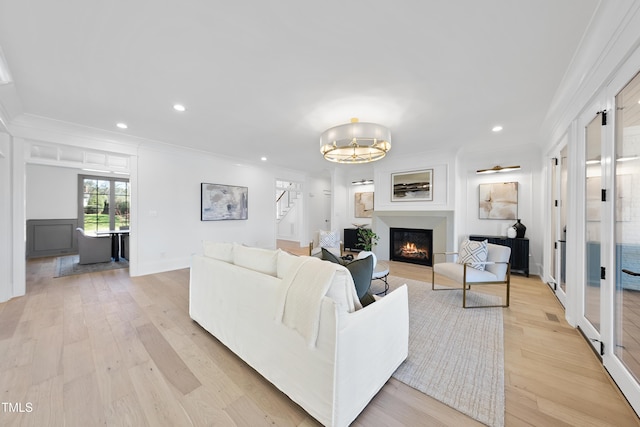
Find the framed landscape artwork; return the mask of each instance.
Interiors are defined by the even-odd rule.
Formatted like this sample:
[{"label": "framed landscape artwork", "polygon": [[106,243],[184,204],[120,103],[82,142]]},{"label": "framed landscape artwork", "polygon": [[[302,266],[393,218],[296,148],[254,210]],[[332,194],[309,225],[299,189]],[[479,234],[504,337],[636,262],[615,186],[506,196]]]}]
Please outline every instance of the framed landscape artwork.
[{"label": "framed landscape artwork", "polygon": [[373,214],[374,206],[374,192],[361,192],[359,193],[355,193],[355,218],[372,218]]},{"label": "framed landscape artwork", "polygon": [[201,183],[201,220],[206,221],[229,220],[246,220],[248,217],[248,187],[224,185],[207,183]]},{"label": "framed landscape artwork", "polygon": [[433,201],[433,169],[417,171],[395,173],[391,173],[392,185],[391,201]]},{"label": "framed landscape artwork", "polygon": [[518,203],[518,182],[509,182],[505,183],[492,183],[479,185],[479,219],[488,219],[513,220],[517,219]]}]

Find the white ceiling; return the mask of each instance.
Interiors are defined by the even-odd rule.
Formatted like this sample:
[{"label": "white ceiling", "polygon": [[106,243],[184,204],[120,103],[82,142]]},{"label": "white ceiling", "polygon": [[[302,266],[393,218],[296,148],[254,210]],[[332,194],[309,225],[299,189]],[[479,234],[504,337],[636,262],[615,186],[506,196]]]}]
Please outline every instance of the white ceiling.
[{"label": "white ceiling", "polygon": [[[257,161],[264,155],[270,164],[315,171],[328,166],[319,153],[319,134],[327,128],[350,121],[351,116],[390,127],[394,144],[389,157],[430,150],[480,144],[538,144],[541,125],[554,95],[599,1],[589,0],[335,1],[280,0],[223,2],[159,0],[66,0],[0,0],[0,43],[14,81],[20,107],[19,112]],[[179,101],[189,109],[184,113],[176,113],[171,106]],[[499,135],[490,131],[497,123],[505,127]],[[130,127],[123,131],[115,127],[116,122],[126,122]]]}]

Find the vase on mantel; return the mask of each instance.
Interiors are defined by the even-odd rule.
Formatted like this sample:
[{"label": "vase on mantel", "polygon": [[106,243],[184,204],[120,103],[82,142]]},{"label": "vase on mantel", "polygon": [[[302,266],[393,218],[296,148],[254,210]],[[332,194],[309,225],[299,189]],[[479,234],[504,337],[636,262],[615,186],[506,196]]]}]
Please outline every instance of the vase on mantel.
[{"label": "vase on mantel", "polygon": [[516,231],[516,238],[524,238],[526,230],[526,225],[522,224],[520,219],[517,219],[517,221],[513,226],[513,227]]}]

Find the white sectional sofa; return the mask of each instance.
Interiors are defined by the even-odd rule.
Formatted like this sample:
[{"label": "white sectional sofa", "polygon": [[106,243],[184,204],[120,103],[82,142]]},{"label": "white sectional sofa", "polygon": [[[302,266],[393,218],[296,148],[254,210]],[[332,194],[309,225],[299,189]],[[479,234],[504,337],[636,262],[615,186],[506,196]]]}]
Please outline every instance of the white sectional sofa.
[{"label": "white sectional sofa", "polygon": [[408,311],[407,288],[403,286],[364,308],[359,303],[350,273],[342,266],[310,257],[298,257],[282,251],[248,247],[236,244],[205,242],[204,255],[193,256],[190,277],[190,315],[193,319],[325,426],[347,426],[357,417],[408,355]]}]

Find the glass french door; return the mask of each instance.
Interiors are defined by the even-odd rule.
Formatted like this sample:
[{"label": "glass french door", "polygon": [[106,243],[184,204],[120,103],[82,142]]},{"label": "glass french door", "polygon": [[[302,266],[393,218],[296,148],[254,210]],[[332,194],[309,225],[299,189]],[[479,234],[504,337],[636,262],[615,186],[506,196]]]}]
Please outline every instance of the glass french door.
[{"label": "glass french door", "polygon": [[604,279],[601,268],[602,231],[603,199],[603,182],[602,151],[603,121],[601,113],[595,116],[587,125],[585,129],[585,229],[585,246],[584,250],[585,260],[584,283],[582,297],[583,316],[586,321],[581,326],[585,333],[598,348],[598,352],[602,352],[602,343],[600,335],[601,285],[601,279]]},{"label": "glass french door", "polygon": [[551,175],[550,179],[551,195],[551,259],[550,270],[552,288],[561,303],[566,307],[566,274],[567,252],[567,206],[568,164],[568,149],[565,141],[564,147],[557,152],[555,157],[551,159]]},{"label": "glass french door", "polygon": [[584,120],[584,186],[585,190],[584,207],[584,281],[579,293],[582,311],[578,317],[578,325],[601,356],[603,364],[636,412],[640,414],[640,318],[640,72],[629,81],[619,83],[614,81],[607,90],[610,108]]},{"label": "glass french door", "polygon": [[79,223],[87,234],[95,234],[100,231],[123,229],[128,229],[129,225],[130,196],[131,194],[129,180],[107,177],[96,177],[79,175],[79,199],[78,203],[79,209]]},{"label": "glass french door", "polygon": [[[640,72],[616,95],[615,147],[614,152],[615,192],[612,196],[613,203],[615,262],[615,286],[613,290],[613,349],[611,361],[605,360],[605,366],[610,363],[613,377],[622,377],[616,382],[623,383],[621,387],[625,393],[634,395],[636,403],[636,411],[640,413],[640,324],[640,258]],[[626,395],[630,402],[634,400],[631,396]]]}]

